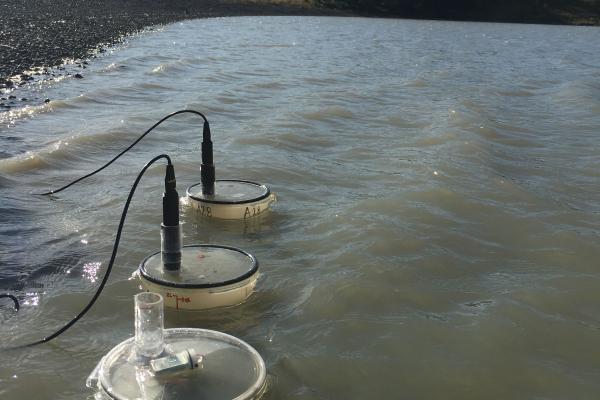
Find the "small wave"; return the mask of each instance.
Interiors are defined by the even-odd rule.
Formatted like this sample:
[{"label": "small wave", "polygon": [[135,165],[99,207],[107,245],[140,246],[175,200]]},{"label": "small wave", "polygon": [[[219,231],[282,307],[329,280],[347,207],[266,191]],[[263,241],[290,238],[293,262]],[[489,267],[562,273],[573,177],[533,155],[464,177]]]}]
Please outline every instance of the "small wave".
[{"label": "small wave", "polygon": [[75,162],[80,162],[88,159],[98,147],[103,148],[121,140],[128,141],[128,135],[124,132],[115,129],[102,132],[90,134],[77,134],[66,137],[47,144],[43,147],[34,151],[30,151],[0,160],[0,172],[12,173],[32,171],[42,168],[55,168],[71,166]]},{"label": "small wave", "polygon": [[242,78],[233,74],[226,73],[221,71],[222,72],[217,72],[210,75],[203,76],[203,80],[207,82],[220,83],[230,84],[231,82],[236,81],[242,80]]},{"label": "small wave", "polygon": [[[177,73],[184,72],[188,70],[198,64],[202,62],[202,60],[195,58],[181,58],[176,60],[166,61],[153,68],[150,72],[152,74],[156,74],[161,75]],[[146,63],[144,63],[142,67],[146,68]]]},{"label": "small wave", "polygon": [[471,128],[470,131],[487,139],[494,140],[492,139],[497,139],[501,138],[501,136],[497,130],[492,127],[480,125],[480,126]]},{"label": "small wave", "polygon": [[251,88],[264,89],[276,89],[281,90],[286,88],[286,86],[279,82],[272,81],[270,82],[262,82],[251,85]]},{"label": "small wave", "polygon": [[286,130],[297,131],[303,131],[312,130],[313,128],[313,124],[303,121],[278,121],[273,124],[275,128],[281,128]]},{"label": "small wave", "polygon": [[138,84],[139,89],[144,90],[169,90],[170,88],[166,86],[155,83],[145,82],[143,82]]},{"label": "small wave", "polygon": [[238,71],[237,70],[236,74],[243,78],[246,78],[250,76],[263,77],[272,77],[273,75],[273,71],[259,68],[257,69],[250,69]]},{"label": "small wave", "polygon": [[334,119],[349,118],[354,118],[355,114],[348,109],[342,107],[336,106],[330,106],[320,110],[311,112],[298,113],[303,117],[309,120],[322,121],[326,121]]},{"label": "small wave", "polygon": [[167,66],[166,64],[162,64],[157,67],[155,67],[152,71],[153,75],[154,74],[165,72],[166,68],[167,70]]},{"label": "small wave", "polygon": [[106,73],[110,72],[119,71],[129,70],[131,68],[130,67],[124,64],[120,63],[112,63],[107,66],[99,70],[100,73]]},{"label": "small wave", "polygon": [[523,89],[519,89],[507,90],[502,89],[497,91],[498,94],[502,96],[515,97],[529,97],[537,95],[533,92],[528,90]]},{"label": "small wave", "polygon": [[413,80],[412,80],[405,83],[404,86],[409,87],[414,87],[419,88],[428,87],[429,85],[425,80],[418,78]]},{"label": "small wave", "polygon": [[123,104],[124,105],[128,104],[132,101],[138,100],[142,101],[147,98],[148,94],[147,94],[141,84],[132,86],[108,89],[101,89],[82,94],[74,98],[67,100],[66,103],[72,106],[105,105]]},{"label": "small wave", "polygon": [[600,87],[596,82],[579,80],[576,80],[563,83],[557,86],[551,88],[544,91],[547,99],[548,98],[562,107],[567,106],[598,110],[600,107]]},{"label": "small wave", "polygon": [[233,94],[227,93],[226,94],[218,96],[215,97],[215,100],[223,104],[225,104],[229,105],[234,104],[245,103],[247,100],[242,97]]},{"label": "small wave", "polygon": [[336,144],[334,141],[327,139],[316,137],[313,135],[307,135],[292,133],[283,133],[277,136],[277,138],[280,141],[298,145],[310,147],[311,146],[328,147],[333,146]]},{"label": "small wave", "polygon": [[436,146],[448,143],[454,141],[458,139],[458,135],[453,132],[449,132],[438,135],[421,138],[417,140],[416,145],[420,147],[432,146]]},{"label": "small wave", "polygon": [[483,105],[470,101],[464,101],[456,110],[452,109],[451,112],[452,117],[451,122],[451,126],[457,130],[474,134],[482,138],[482,139],[504,144],[510,144],[511,142],[520,147],[535,147],[536,143],[536,138],[532,136],[536,133],[525,127],[499,120],[500,116],[489,114],[483,107]]},{"label": "small wave", "polygon": [[285,148],[302,151],[308,151],[315,148],[332,147],[336,143],[328,139],[294,133],[282,133],[271,137],[259,136],[250,137],[248,136],[240,137],[235,139],[235,143],[242,145],[263,145],[270,146],[274,148]]},{"label": "small wave", "polygon": [[338,83],[340,81],[331,77],[324,78],[306,77],[302,80],[306,83],[307,83],[314,85],[323,86],[327,86]]},{"label": "small wave", "polygon": [[426,128],[431,125],[431,123],[422,121],[412,121],[405,118],[399,115],[388,116],[387,121],[388,123],[394,126],[402,128],[417,128],[421,129]]},{"label": "small wave", "polygon": [[27,105],[23,107],[0,113],[0,125],[4,124],[8,125],[20,120],[32,118],[40,114],[52,111],[57,108],[61,108],[62,104],[59,102],[52,102],[52,104],[48,103],[41,105],[37,106],[33,106]]},{"label": "small wave", "polygon": [[0,160],[0,172],[9,173],[23,172],[32,170],[45,168],[50,165],[41,157],[39,152],[26,152],[26,153],[8,158]]},{"label": "small wave", "polygon": [[109,105],[114,104],[114,100],[110,90],[100,89],[102,90],[98,90],[80,95],[69,100],[70,105],[83,105],[81,106],[90,105]]},{"label": "small wave", "polygon": [[288,44],[255,44],[250,47],[267,48],[286,48],[295,47],[296,45],[295,41],[294,43]]}]

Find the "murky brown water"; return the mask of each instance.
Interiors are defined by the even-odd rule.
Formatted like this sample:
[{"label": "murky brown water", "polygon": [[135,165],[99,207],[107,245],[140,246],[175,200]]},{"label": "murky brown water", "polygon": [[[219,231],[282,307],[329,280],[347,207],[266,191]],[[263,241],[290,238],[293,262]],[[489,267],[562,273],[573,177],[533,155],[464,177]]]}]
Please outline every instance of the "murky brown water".
[{"label": "murky brown water", "polygon": [[[167,326],[189,325],[223,331],[246,340],[263,355],[271,378],[266,399],[436,399],[595,399],[600,391],[600,145],[600,28],[589,28],[365,19],[272,17],[188,21],[130,39],[129,44],[91,63],[83,78],[41,83],[20,89],[19,96],[55,99],[49,104],[0,114],[0,217],[0,291],[11,290],[23,300],[23,309],[16,315],[3,300],[0,312],[0,343],[13,345],[42,337],[66,322],[86,303],[106,267],[121,208],[138,170],[154,155],[167,151],[175,162],[180,193],[199,180],[201,123],[183,116],[164,125],[111,168],[50,200],[29,194],[59,186],[105,162],[165,114],[185,107],[205,112],[211,121],[218,176],[267,182],[280,198],[272,214],[250,223],[209,221],[183,210],[185,243],[228,243],[255,254],[263,272],[251,300],[235,308],[200,313],[190,322],[168,319]],[[26,350],[0,353],[0,399],[79,399],[93,394],[83,386],[87,376],[104,353],[133,333],[133,298],[139,284],[128,277],[144,257],[158,250],[163,167],[156,167],[144,179],[128,216],[115,271],[100,301],[83,320],[53,343]]]}]

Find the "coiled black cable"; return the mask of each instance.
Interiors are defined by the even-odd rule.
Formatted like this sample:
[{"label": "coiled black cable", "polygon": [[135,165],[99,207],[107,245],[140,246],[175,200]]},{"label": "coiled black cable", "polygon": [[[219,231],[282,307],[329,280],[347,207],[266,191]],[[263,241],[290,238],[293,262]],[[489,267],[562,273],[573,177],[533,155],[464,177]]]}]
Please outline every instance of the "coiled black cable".
[{"label": "coiled black cable", "polygon": [[59,192],[101,171],[110,165],[128,151],[132,148],[148,134],[163,122],[172,117],[179,114],[186,113],[190,113],[198,115],[203,118],[205,125],[208,126],[208,121],[206,117],[201,113],[197,111],[193,110],[186,109],[171,113],[160,120],[147,130],[137,139],[129,146],[104,165],[92,172],[73,181],[66,185],[61,188],[38,194],[39,195],[51,195]]},{"label": "coiled black cable", "polygon": [[0,298],[8,298],[12,300],[14,304],[15,311],[18,311],[20,308],[20,304],[18,300],[14,295],[6,293],[2,293],[1,295],[0,293]]},{"label": "coiled black cable", "polygon": [[[146,170],[154,163],[158,160],[163,159],[167,159],[168,165],[172,165],[170,157],[166,154],[162,154],[155,157],[144,166],[138,175],[130,191],[123,209],[116,235],[111,257],[103,278],[93,297],[80,313],[76,315],[73,319],[57,331],[42,339],[34,342],[22,345],[10,347],[4,349],[15,349],[34,346],[40,344],[48,342],[61,334],[70,328],[90,310],[100,295],[104,287],[107,282],[113,266],[116,257],[123,227],[128,210],[130,204],[137,186]],[[5,296],[14,299],[12,295]]]}]

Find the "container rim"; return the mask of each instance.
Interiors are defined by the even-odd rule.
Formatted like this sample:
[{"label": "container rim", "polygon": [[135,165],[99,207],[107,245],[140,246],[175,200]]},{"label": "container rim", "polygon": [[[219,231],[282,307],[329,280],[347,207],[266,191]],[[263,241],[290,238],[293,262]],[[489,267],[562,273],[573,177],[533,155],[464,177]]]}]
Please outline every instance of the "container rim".
[{"label": "container rim", "polygon": [[256,202],[264,199],[268,197],[271,193],[270,189],[266,185],[257,183],[252,181],[231,179],[221,179],[214,182],[239,182],[254,185],[265,189],[265,193],[254,198],[246,200],[233,201],[228,201],[216,200],[199,197],[195,195],[191,194],[191,189],[201,184],[202,183],[197,183],[190,186],[186,189],[186,195],[190,198],[196,201],[211,204],[233,205],[240,204],[247,204]]},{"label": "container rim", "polygon": [[[266,366],[259,352],[250,345],[244,341],[231,335],[221,332],[212,330],[196,328],[171,328],[164,330],[165,338],[166,339],[179,335],[184,335],[188,333],[202,334],[206,337],[215,339],[219,339],[229,344],[242,348],[248,352],[257,363],[258,376],[255,382],[244,392],[231,400],[248,400],[257,398],[256,396],[262,394],[266,386]],[[111,385],[105,382],[104,369],[107,367],[105,363],[114,359],[122,351],[128,346],[132,346],[135,338],[132,337],[120,343],[113,348],[101,359],[98,378],[99,385],[102,391],[111,398],[117,400],[125,400],[111,390]]]},{"label": "container rim", "polygon": [[186,245],[182,248],[193,248],[197,247],[206,248],[217,248],[235,251],[241,253],[250,259],[252,263],[252,266],[249,271],[235,278],[225,281],[210,283],[200,283],[196,284],[184,283],[178,283],[166,281],[149,275],[145,267],[147,262],[150,258],[160,254],[160,251],[154,253],[146,257],[141,263],[139,267],[140,274],[142,278],[159,285],[177,288],[200,289],[216,288],[230,285],[241,282],[257,273],[259,265],[258,260],[252,255],[240,249],[230,246],[214,244],[197,244],[193,245]]}]

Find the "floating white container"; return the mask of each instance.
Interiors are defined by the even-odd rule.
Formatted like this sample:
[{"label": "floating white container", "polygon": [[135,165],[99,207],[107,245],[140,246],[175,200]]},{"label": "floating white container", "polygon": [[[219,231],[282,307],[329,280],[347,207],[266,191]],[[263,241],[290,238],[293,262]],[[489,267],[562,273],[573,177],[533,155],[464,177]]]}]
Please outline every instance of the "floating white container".
[{"label": "floating white container", "polygon": [[249,219],[269,212],[272,204],[276,201],[276,197],[267,186],[255,182],[239,180],[215,180],[214,195],[207,195],[202,192],[202,184],[200,183],[190,186],[187,190],[188,203],[201,215],[205,217],[221,219]]},{"label": "floating white container", "polygon": [[[86,386],[96,389],[95,399],[127,400],[200,399],[223,400],[258,400],[266,389],[266,370],[264,362],[256,350],[240,339],[217,331],[190,328],[162,329],[162,297],[154,293],[144,293],[136,296],[136,336],[120,343],[105,355],[88,378]],[[157,360],[183,353],[188,351],[197,357],[193,364],[176,372],[156,373],[153,368]],[[137,301],[140,296],[150,299],[147,303]],[[152,301],[157,298],[161,301]]]},{"label": "floating white container", "polygon": [[258,262],[254,256],[242,250],[228,246],[207,244],[182,246],[181,268],[177,271],[168,271],[163,268],[160,252],[155,253],[143,260],[136,274],[140,277],[144,289],[153,292],[159,293],[163,296],[166,307],[181,310],[198,310],[237,305],[243,302],[252,294],[258,278]]}]

